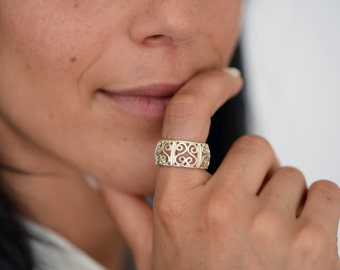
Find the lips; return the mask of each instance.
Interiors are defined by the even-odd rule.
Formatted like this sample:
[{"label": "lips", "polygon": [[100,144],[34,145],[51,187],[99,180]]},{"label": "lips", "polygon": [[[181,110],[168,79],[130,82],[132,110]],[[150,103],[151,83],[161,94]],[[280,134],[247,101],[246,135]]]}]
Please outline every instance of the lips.
[{"label": "lips", "polygon": [[170,100],[178,91],[181,88],[182,84],[155,84],[153,85],[123,90],[116,90],[100,89],[99,93],[106,97],[116,105],[124,110],[136,115],[141,116],[147,118],[158,120],[163,120],[166,108]]}]

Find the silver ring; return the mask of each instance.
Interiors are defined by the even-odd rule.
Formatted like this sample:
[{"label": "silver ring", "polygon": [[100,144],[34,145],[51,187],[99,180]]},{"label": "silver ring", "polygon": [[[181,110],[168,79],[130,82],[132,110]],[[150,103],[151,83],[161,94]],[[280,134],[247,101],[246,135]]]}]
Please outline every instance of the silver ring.
[{"label": "silver ring", "polygon": [[156,165],[165,166],[169,166],[190,168],[207,169],[210,163],[210,152],[209,145],[205,143],[201,143],[188,141],[172,140],[159,140],[156,147],[155,152],[155,161]]}]

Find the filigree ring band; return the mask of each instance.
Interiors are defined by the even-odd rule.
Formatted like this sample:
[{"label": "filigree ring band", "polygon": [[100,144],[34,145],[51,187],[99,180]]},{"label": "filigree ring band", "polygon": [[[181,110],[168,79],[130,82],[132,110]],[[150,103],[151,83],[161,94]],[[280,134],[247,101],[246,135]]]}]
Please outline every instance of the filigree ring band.
[{"label": "filigree ring band", "polygon": [[190,168],[206,169],[209,167],[210,159],[210,152],[209,145],[205,143],[201,143],[188,141],[172,140],[160,140],[157,144],[155,151],[155,161],[156,165],[165,166],[170,166]]}]

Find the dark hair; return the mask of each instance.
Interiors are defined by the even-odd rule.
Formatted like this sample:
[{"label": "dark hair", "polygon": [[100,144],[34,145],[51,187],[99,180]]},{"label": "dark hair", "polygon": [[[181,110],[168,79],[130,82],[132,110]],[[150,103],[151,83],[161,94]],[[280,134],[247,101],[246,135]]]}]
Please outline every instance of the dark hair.
[{"label": "dark hair", "polygon": [[[236,96],[224,104],[215,114],[212,118],[210,131],[208,139],[208,143],[211,151],[211,162],[209,168],[209,173],[214,173],[220,164],[233,142],[238,138],[247,132],[246,125],[247,120],[246,117],[246,101],[245,97],[246,93],[246,81],[244,84],[242,91]],[[242,58],[240,46],[237,46],[234,56],[230,64],[230,66],[238,68],[243,74],[242,62]]]},{"label": "dark hair", "polygon": [[[29,235],[24,226],[17,216],[15,210],[15,204],[10,197],[3,182],[0,180],[0,270],[33,270],[35,266],[31,248],[29,244]],[[235,97],[222,106],[212,118],[211,129],[208,140],[212,154],[211,164],[209,170],[212,174],[216,170],[231,145],[235,140],[246,132],[245,105],[244,90]],[[238,68],[242,70],[239,46],[230,65]],[[0,170],[6,170],[15,173],[22,173],[22,172],[4,165],[0,165]]]},{"label": "dark hair", "polygon": [[0,270],[33,270],[34,266],[32,252],[28,242],[29,238],[28,234],[23,225],[20,221],[14,210],[16,208],[15,203],[11,200],[9,195],[3,182],[0,180]]}]

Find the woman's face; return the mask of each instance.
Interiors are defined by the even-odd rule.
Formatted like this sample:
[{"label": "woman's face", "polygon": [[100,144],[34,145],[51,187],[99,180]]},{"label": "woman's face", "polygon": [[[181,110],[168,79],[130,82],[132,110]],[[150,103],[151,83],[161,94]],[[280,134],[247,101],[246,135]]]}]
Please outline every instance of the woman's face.
[{"label": "woman's face", "polygon": [[95,0],[26,0],[0,0],[0,131],[3,135],[0,144],[2,158],[23,166],[19,156],[30,156],[23,169],[37,169],[41,172],[53,172],[50,160],[57,160],[61,164],[67,164],[82,172],[90,174],[100,181],[107,181],[124,190],[141,194],[152,193],[154,184],[156,169],[153,158],[155,144],[160,137],[164,110],[169,99],[183,84],[201,70],[224,67],[230,59],[238,34],[241,0]]}]

